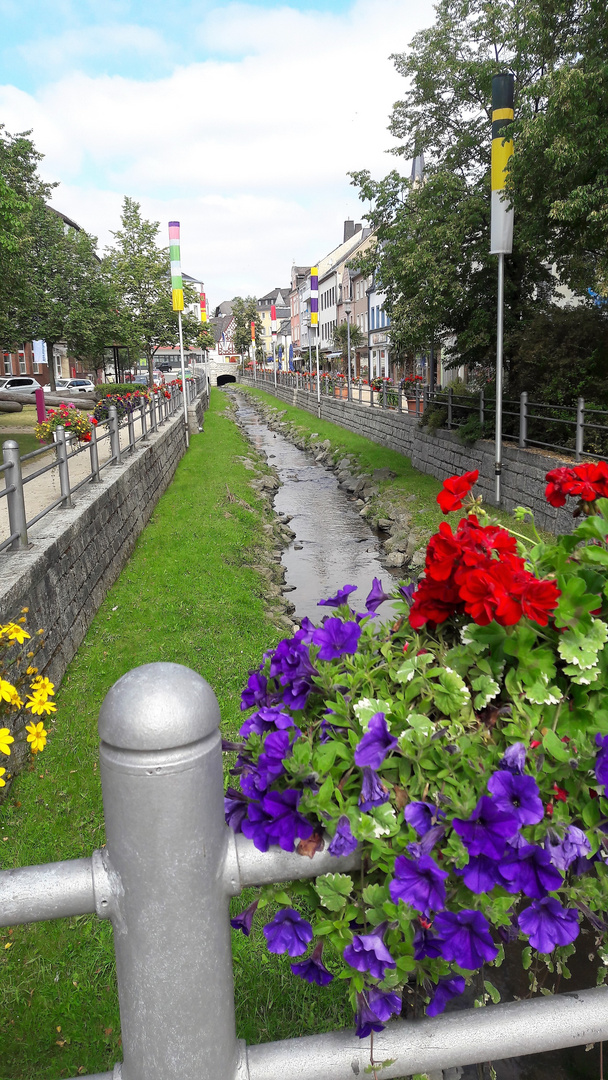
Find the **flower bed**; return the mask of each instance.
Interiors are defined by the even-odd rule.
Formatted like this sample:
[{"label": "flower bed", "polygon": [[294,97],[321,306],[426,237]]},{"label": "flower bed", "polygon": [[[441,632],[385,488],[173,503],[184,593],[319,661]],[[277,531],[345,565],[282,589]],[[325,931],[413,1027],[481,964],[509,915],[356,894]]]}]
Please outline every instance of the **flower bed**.
[{"label": "flower bed", "polygon": [[56,713],[56,705],[50,700],[54,695],[54,684],[47,678],[41,675],[33,662],[36,654],[42,643],[41,639],[43,631],[39,630],[33,639],[27,628],[27,618],[28,608],[23,608],[17,621],[0,625],[0,763],[0,802],[5,793],[1,789],[6,788],[15,771],[11,766],[11,749],[23,727],[27,733],[26,741],[32,754],[36,754],[45,749],[47,734],[43,719],[35,719]]},{"label": "flower bed", "polygon": [[548,500],[578,497],[575,513],[585,515],[575,532],[549,543],[526,540],[492,523],[470,492],[478,473],[447,479],[438,500],[444,513],[466,510],[455,530],[445,521],[429,542],[421,583],[401,585],[392,595],[396,615],[381,626],[376,609],[389,598],[375,578],[362,617],[349,608],[350,584],[320,605],[333,609],[317,627],[305,618],[300,630],[264,655],[263,663],[250,674],[240,707],[250,713],[241,727],[233,785],[226,792],[226,820],[264,852],[273,845],[311,857],[325,846],[338,858],[360,851],[362,872],[325,874],[314,881],[266,887],[232,925],[249,935],[257,912],[272,904],[280,909],[262,928],[271,952],[289,954],[293,974],[322,986],[337,978],[348,980],[358,1036],[366,1037],[404,1009],[406,995],[423,1003],[429,1017],[440,1013],[478,974],[479,1004],[500,999],[490,973],[503,962],[505,945],[519,939],[532,993],[569,977],[568,960],[582,934],[585,952],[597,961],[599,983],[605,980],[604,917],[608,901],[608,689],[606,685],[608,627],[608,465],[602,463],[548,475]]}]

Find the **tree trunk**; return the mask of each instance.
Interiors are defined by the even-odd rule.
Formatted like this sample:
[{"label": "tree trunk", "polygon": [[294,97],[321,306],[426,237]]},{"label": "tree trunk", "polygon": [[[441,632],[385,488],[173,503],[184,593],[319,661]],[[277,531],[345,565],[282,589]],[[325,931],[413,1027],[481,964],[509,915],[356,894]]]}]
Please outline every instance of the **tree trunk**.
[{"label": "tree trunk", "polygon": [[54,392],[56,391],[56,383],[54,357],[54,342],[50,341],[46,341],[47,357],[49,373],[49,382],[51,390]]}]

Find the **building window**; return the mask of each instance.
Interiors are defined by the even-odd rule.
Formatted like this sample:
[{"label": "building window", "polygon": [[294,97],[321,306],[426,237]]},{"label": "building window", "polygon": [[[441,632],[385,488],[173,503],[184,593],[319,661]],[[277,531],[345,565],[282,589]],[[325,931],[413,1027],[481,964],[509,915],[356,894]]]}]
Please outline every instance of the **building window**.
[{"label": "building window", "polygon": [[4,375],[11,375],[12,373],[11,362],[11,358],[9,353],[4,353],[3,359]]},{"label": "building window", "polygon": [[25,374],[27,373],[25,357],[24,353],[19,353],[19,370],[20,374]]}]

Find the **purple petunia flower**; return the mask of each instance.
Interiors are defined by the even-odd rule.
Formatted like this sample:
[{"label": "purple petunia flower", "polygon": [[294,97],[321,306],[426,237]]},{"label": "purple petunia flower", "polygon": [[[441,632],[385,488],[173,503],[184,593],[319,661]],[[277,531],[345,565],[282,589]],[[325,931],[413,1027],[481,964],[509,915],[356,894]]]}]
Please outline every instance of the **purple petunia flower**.
[{"label": "purple petunia flower", "polygon": [[374,933],[363,935],[354,935],[352,943],[344,948],[343,957],[345,962],[358,971],[367,972],[374,978],[383,979],[387,969],[395,969],[396,964],[383,941],[383,935],[386,927],[386,923],[376,928]]},{"label": "purple petunia flower", "polygon": [[556,946],[568,945],[573,942],[579,934],[580,929],[578,912],[573,909],[566,909],[555,899],[551,897],[545,897],[540,900],[534,900],[530,907],[523,910],[519,915],[517,921],[522,932],[528,936],[532,947],[542,953],[551,953]]},{"label": "purple petunia flower", "polygon": [[332,856],[344,856],[352,853],[357,848],[357,841],[352,833],[349,819],[346,815],[342,815],[338,822],[335,833],[328,847],[328,853]]},{"label": "purple petunia flower", "polygon": [[561,886],[563,882],[562,874],[551,862],[550,855],[545,849],[533,844],[526,844],[515,851],[505,860],[501,862],[499,868],[500,874],[504,881],[506,889],[511,892],[522,892],[531,899],[540,899]]},{"label": "purple petunia flower", "polygon": [[270,732],[265,739],[263,749],[259,756],[257,764],[258,773],[266,788],[279,776],[285,773],[283,760],[291,755],[291,743],[289,731],[282,730]]},{"label": "purple petunia flower", "polygon": [[313,643],[321,648],[318,655],[320,660],[329,661],[336,659],[345,654],[354,654],[357,650],[358,641],[361,634],[361,627],[354,621],[345,622],[337,618],[328,618],[321,627],[317,628],[313,635]]},{"label": "purple petunia flower", "polygon": [[245,836],[253,841],[255,847],[260,851],[264,852],[268,851],[271,841],[268,831],[268,827],[272,819],[270,815],[265,812],[259,802],[249,802],[247,810],[247,816],[242,823],[241,830]]},{"label": "purple petunia flower", "polygon": [[308,648],[300,641],[290,637],[279,642],[272,657],[270,665],[270,677],[279,679],[283,685],[297,678],[314,676],[316,671],[310,659]]},{"label": "purple petunia flower", "polygon": [[259,706],[268,704],[267,697],[267,678],[258,671],[252,671],[249,676],[246,688],[243,692],[240,707],[242,712],[256,705]]},{"label": "purple petunia flower", "polygon": [[388,790],[371,767],[364,767],[361,791],[358,802],[360,809],[364,812],[369,811],[372,807],[382,805],[389,800]]},{"label": "purple petunia flower", "polygon": [[414,959],[418,961],[422,960],[426,958],[433,959],[437,958],[441,956],[441,941],[427,928],[419,925],[415,932],[413,942]]},{"label": "purple petunia flower", "polygon": [[518,822],[514,815],[500,810],[491,798],[482,795],[468,820],[453,818],[453,826],[471,856],[485,854],[491,858],[500,859],[504,852],[506,841],[518,831]]},{"label": "purple petunia flower", "polygon": [[608,736],[603,736],[598,732],[595,737],[595,742],[599,749],[596,759],[595,766],[595,773],[598,784],[604,785],[608,784]]},{"label": "purple petunia flower", "polygon": [[317,606],[339,607],[343,604],[347,603],[350,594],[357,590],[357,586],[351,585],[347,585],[340,589],[334,597],[319,601]]},{"label": "purple petunia flower", "polygon": [[390,897],[396,905],[401,899],[421,913],[427,915],[433,910],[436,911],[444,907],[446,896],[444,882],[448,875],[446,871],[441,870],[429,855],[423,855],[416,861],[403,856],[398,856],[395,861],[395,877],[389,884]]},{"label": "purple petunia flower", "polygon": [[232,787],[228,787],[226,791],[224,800],[225,816],[225,820],[235,833],[241,832],[242,823],[247,815],[248,801],[241,793]]},{"label": "purple petunia flower", "polygon": [[[561,870],[565,871],[578,860],[584,859],[586,863],[591,850],[591,846],[585,833],[578,827],[572,825],[567,828],[562,840],[554,830],[550,830],[545,838],[545,849],[549,853],[552,863]],[[592,864],[589,860],[589,866],[583,868],[588,870]]]},{"label": "purple petunia flower", "polygon": [[438,981],[435,992],[429,1004],[425,1009],[427,1016],[432,1017],[437,1015],[443,1012],[448,1002],[454,997],[463,993],[466,985],[464,977],[460,976],[453,976],[455,977],[441,979]]},{"label": "purple petunia flower", "polygon": [[323,948],[323,942],[320,942],[315,948],[311,956],[303,961],[290,965],[292,972],[296,975],[308,982],[321,986],[327,985],[332,981],[334,977],[330,971],[326,968],[321,959]]},{"label": "purple petunia flower", "polygon": [[372,1030],[377,1032],[383,1030],[384,1022],[389,1020],[394,1015],[399,1016],[401,1011],[402,1003],[401,995],[393,992],[381,990],[375,987],[370,987],[357,995],[356,1033],[360,1039],[368,1036]]},{"label": "purple petunia flower", "polygon": [[521,775],[525,766],[526,752],[524,744],[520,742],[516,742],[507,748],[503,757],[499,763],[499,768],[507,770],[515,774]]},{"label": "purple petunia flower", "polygon": [[413,597],[417,587],[417,583],[409,583],[411,584],[398,586],[398,591],[402,598],[411,606],[413,602]]},{"label": "purple petunia flower", "polygon": [[487,787],[492,794],[495,805],[502,811],[513,815],[520,826],[536,824],[541,821],[544,815],[544,810],[536,780],[532,776],[516,775],[510,771],[496,771],[488,781]]},{"label": "purple petunia flower", "polygon": [[231,926],[235,929],[241,930],[246,936],[250,935],[254,915],[260,900],[256,900],[243,911],[233,918],[230,919]]},{"label": "purple petunia flower", "polygon": [[312,635],[316,627],[309,618],[305,616],[301,621],[300,629],[295,632],[294,639],[304,645],[310,645],[312,642]]},{"label": "purple petunia flower", "polygon": [[284,712],[279,708],[262,707],[246,719],[240,729],[239,734],[244,737],[248,737],[252,732],[261,735],[277,729],[282,730],[295,726],[293,718],[289,714]]},{"label": "purple petunia flower", "polygon": [[284,851],[293,851],[295,839],[308,839],[313,831],[313,827],[297,809],[302,793],[294,789],[288,789],[282,792],[271,791],[263,797],[262,806],[265,813],[269,815],[270,820],[266,827],[267,833],[272,842],[277,843]]},{"label": "purple petunia flower", "polygon": [[302,955],[306,950],[313,936],[312,928],[309,922],[305,920],[291,907],[278,912],[270,923],[262,928],[267,941],[268,952],[282,954],[286,952],[292,957]]},{"label": "purple petunia flower", "polygon": [[438,808],[434,804],[416,801],[408,804],[404,810],[404,817],[406,822],[413,827],[419,836],[423,837],[440,818],[445,818],[445,813]]},{"label": "purple petunia flower", "polygon": [[390,594],[384,592],[381,582],[379,578],[373,577],[372,587],[366,599],[365,604],[367,611],[375,613],[377,609],[382,603],[390,598]]},{"label": "purple petunia flower", "polygon": [[490,891],[500,880],[499,865],[495,860],[484,855],[469,857],[469,863],[462,869],[456,869],[456,874],[462,876],[466,887],[475,894],[481,894]]},{"label": "purple petunia flower", "polygon": [[407,850],[413,858],[417,859],[424,855],[429,855],[436,843],[444,837],[446,829],[444,825],[435,825],[430,828],[422,837],[420,841],[416,842],[412,842],[407,845]]},{"label": "purple petunia flower", "polygon": [[462,969],[475,970],[485,962],[493,961],[499,952],[491,937],[488,923],[483,913],[472,910],[463,910],[457,913],[446,911],[437,914],[434,921],[434,926],[440,939],[442,954],[445,960],[456,962]]},{"label": "purple petunia flower", "polygon": [[247,797],[254,800],[260,800],[266,792],[270,781],[268,779],[266,774],[262,775],[255,764],[246,764],[242,770],[240,780],[242,790]]},{"label": "purple petunia flower", "polygon": [[313,689],[313,685],[310,679],[306,677],[296,678],[293,682],[283,683],[282,695],[284,703],[287,707],[296,711],[304,709],[306,705],[308,698]]},{"label": "purple petunia flower", "polygon": [[397,739],[390,735],[384,712],[378,712],[371,717],[366,733],[356,747],[354,755],[355,764],[360,767],[369,766],[376,770],[380,767],[389,751],[397,747],[398,743]]}]

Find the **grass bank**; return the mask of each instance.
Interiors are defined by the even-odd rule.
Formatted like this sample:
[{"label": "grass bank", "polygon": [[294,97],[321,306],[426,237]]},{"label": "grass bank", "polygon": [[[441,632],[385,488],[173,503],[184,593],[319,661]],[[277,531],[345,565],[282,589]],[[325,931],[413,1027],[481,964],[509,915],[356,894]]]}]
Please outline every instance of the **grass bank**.
[{"label": "grass bank", "polygon": [[[280,634],[264,617],[263,582],[252,566],[265,551],[265,510],[248,483],[252,475],[238,459],[251,450],[226,411],[226,398],[215,390],[203,435],[192,437],[190,451],[181,462],[172,485],[160,501],[125,570],[107,596],[57,694],[58,715],[47,748],[29,772],[16,779],[8,799],[0,808],[0,864],[5,868],[83,856],[104,843],[96,722],[101,703],[110,686],[131,667],[158,660],[175,661],[196,669],[211,683],[218,697],[225,731],[234,731],[240,722],[240,695],[250,669]],[[121,1055],[111,924],[84,916],[0,931],[0,1080],[49,1080],[110,1070]],[[235,935],[235,974],[239,1037],[255,1042],[341,1026],[349,1021],[342,1002],[343,985],[323,997],[291,975],[285,958],[271,957],[259,940],[253,943]]]}]

